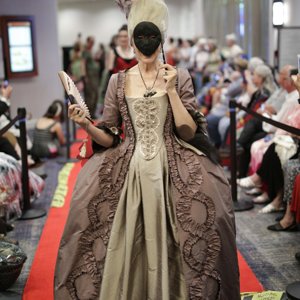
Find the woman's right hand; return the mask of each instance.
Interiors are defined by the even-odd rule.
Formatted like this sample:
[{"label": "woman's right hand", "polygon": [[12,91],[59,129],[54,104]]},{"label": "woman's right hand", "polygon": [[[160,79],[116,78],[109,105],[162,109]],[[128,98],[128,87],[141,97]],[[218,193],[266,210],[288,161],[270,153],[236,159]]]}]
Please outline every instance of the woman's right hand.
[{"label": "woman's right hand", "polygon": [[68,117],[76,123],[82,127],[86,126],[86,122],[89,121],[86,119],[86,115],[83,109],[77,104],[70,104],[68,108]]}]

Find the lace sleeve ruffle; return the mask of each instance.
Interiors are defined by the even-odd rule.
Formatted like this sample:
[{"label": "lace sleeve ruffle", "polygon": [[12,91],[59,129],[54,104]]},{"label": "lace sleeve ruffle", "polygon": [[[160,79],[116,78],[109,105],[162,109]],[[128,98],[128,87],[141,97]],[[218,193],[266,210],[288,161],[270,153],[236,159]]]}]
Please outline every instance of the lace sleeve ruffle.
[{"label": "lace sleeve ruffle", "polygon": [[[101,123],[95,126],[100,129],[101,129],[113,137],[113,142],[112,147],[115,147],[122,142],[121,136],[122,132],[122,129],[118,127],[112,126],[108,125],[110,124]],[[105,150],[106,148],[93,141],[92,143],[93,151],[95,152],[99,152]]]},{"label": "lace sleeve ruffle", "polygon": [[188,110],[188,111],[192,117],[197,126],[197,133],[201,133],[207,136],[208,136],[207,127],[207,121],[203,113],[197,110]]}]

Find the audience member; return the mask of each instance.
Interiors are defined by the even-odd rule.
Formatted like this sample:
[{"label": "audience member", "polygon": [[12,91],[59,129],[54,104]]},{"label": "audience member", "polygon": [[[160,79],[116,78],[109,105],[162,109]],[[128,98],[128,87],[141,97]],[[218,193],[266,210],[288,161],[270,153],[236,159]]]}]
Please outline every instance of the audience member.
[{"label": "audience member", "polygon": [[[296,222],[296,218],[298,223],[300,223],[300,201],[299,186],[296,187],[295,183],[297,177],[300,173],[300,156],[296,159],[289,160],[286,164],[283,169],[284,177],[284,184],[283,203],[286,204],[286,210],[283,218],[276,223],[267,227],[269,230],[276,231],[289,231],[297,229]],[[298,201],[297,198],[297,194],[298,196]]]},{"label": "audience member", "polygon": [[[240,90],[236,95],[236,102],[246,107],[250,101],[252,94],[256,91],[256,87],[254,85],[252,81],[252,75],[256,67],[265,63],[261,59],[257,57],[252,57],[248,63],[247,70],[243,72],[243,79],[238,83],[236,88]],[[222,144],[225,145],[226,143],[227,135],[230,123],[229,114],[229,109],[227,113],[219,122],[218,129],[221,138]],[[243,118],[246,113],[242,110],[237,110],[236,118],[237,122]]]},{"label": "audience member", "polygon": [[209,53],[208,59],[205,70],[205,75],[208,76],[219,71],[219,65],[221,61],[220,51],[219,50],[217,45],[217,41],[213,38],[209,38],[208,40],[207,38],[208,55]]},{"label": "audience member", "polygon": [[99,46],[98,50],[95,55],[95,60],[98,62],[99,66],[99,88],[98,97],[99,110],[97,109],[98,113],[99,111],[101,116],[103,111],[104,105],[104,96],[105,92],[104,90],[106,86],[105,85],[107,80],[106,63],[107,58],[106,51],[105,47],[103,43],[100,43]]},{"label": "audience member", "polygon": [[[265,108],[258,111],[265,116],[270,117],[274,120],[279,122],[284,123],[288,122],[291,114],[294,110],[298,104],[298,95],[295,87],[290,77],[291,71],[294,67],[288,65],[283,67],[279,74],[278,82],[281,88],[274,93],[265,103]],[[262,160],[263,155],[269,146],[272,142],[274,137],[282,134],[286,134],[286,132],[271,125],[264,122],[262,128],[267,134],[264,138],[256,141],[252,144],[251,149],[251,155],[250,168],[251,172],[256,172]],[[272,111],[276,111],[278,106],[271,104],[275,102],[276,100],[277,104],[281,103],[281,108],[276,114],[272,114]]]},{"label": "audience member", "polygon": [[[264,137],[265,133],[262,131],[262,127],[261,123],[255,121],[249,124],[254,123],[254,131],[248,124],[249,121],[253,119],[253,118],[250,114],[246,114],[241,121],[237,124],[237,128],[239,128],[240,132],[238,139],[238,143],[244,150],[241,155],[239,166],[239,177],[245,177],[247,174],[251,156],[250,153],[251,146],[254,141]],[[246,107],[256,112],[260,108],[261,104],[265,102],[272,93],[277,89],[273,76],[271,69],[265,65],[259,65],[254,71],[252,78],[253,83],[257,89],[253,94],[250,101]]]},{"label": "audience member", "polygon": [[185,68],[189,70],[191,69],[191,61],[190,61],[192,50],[191,45],[188,40],[186,40],[178,39],[178,62],[177,67],[181,68]]},{"label": "audience member", "polygon": [[199,93],[202,87],[203,83],[203,73],[204,71],[209,58],[209,55],[206,49],[207,40],[204,38],[200,38],[197,43],[196,46],[197,48],[194,54],[191,58],[191,64],[194,68],[193,76],[195,88],[195,90],[196,96]]},{"label": "audience member", "polygon": [[[237,91],[236,87],[236,83],[240,84],[240,78],[242,78],[241,73],[236,71],[231,74],[230,81],[224,82],[215,92],[213,96],[213,106],[209,113],[206,117],[208,125],[208,133],[211,140],[214,145],[218,148],[221,144],[221,137],[218,130],[218,125],[220,120],[226,113],[228,109],[229,103],[230,100],[235,97]],[[238,91],[239,93],[239,88]]]},{"label": "audience member", "polygon": [[90,36],[88,37],[87,38],[85,48],[83,52],[82,56],[85,61],[86,71],[86,76],[85,85],[84,89],[85,101],[89,109],[90,113],[93,119],[95,116],[96,109],[98,98],[99,75],[99,67],[97,62],[95,61],[94,56],[92,51],[94,44],[94,37]]},{"label": "audience member", "polygon": [[65,138],[63,132],[61,123],[63,122],[64,118],[63,106],[63,102],[59,100],[55,100],[48,108],[46,112],[42,118],[38,119],[35,128],[33,136],[33,146],[31,150],[31,154],[35,159],[44,158],[54,157],[59,154],[60,146],[65,144]]},{"label": "audience member", "polygon": [[72,80],[73,80],[80,93],[84,92],[85,81],[86,73],[86,64],[85,60],[82,55],[82,50],[80,42],[76,42],[73,47],[71,54],[70,72]]},{"label": "audience member", "polygon": [[243,49],[237,44],[237,38],[235,34],[233,33],[232,33],[225,36],[227,48],[228,49],[224,49],[223,52],[222,52],[225,57],[230,60],[233,60],[235,57],[240,56],[244,53]]},{"label": "audience member", "polygon": [[118,36],[117,43],[116,47],[111,50],[109,54],[108,68],[111,74],[114,74],[119,72],[120,71],[131,68],[132,67],[137,64],[137,59],[136,61],[135,55],[131,46],[130,47],[127,25],[123,25],[119,30],[118,32]]},{"label": "audience member", "polygon": [[[11,85],[7,85],[7,86],[2,85],[0,91],[1,92],[0,97],[0,129],[4,127],[9,124],[11,120],[10,115],[10,99],[12,92],[13,89]],[[2,138],[3,138],[7,139],[4,141],[2,139],[3,146],[5,145],[6,149],[10,151],[11,151],[10,147],[6,144],[7,140],[13,147],[15,152],[13,156],[16,158],[21,156],[21,149],[19,145],[18,140],[20,136],[20,132],[18,127],[14,124],[10,129],[3,134]],[[31,141],[27,135],[27,149],[31,149],[32,145]],[[28,156],[28,164],[32,166],[35,162],[30,158],[32,157]]]},{"label": "audience member", "polygon": [[[298,137],[292,135],[288,133],[284,135],[280,135],[280,138],[274,140],[272,144],[268,148],[263,157],[261,165],[257,171],[257,172],[250,176],[238,180],[238,184],[242,187],[249,188],[261,187],[263,183],[267,185],[267,195],[262,196],[272,201],[259,212],[263,213],[267,213],[283,210],[283,202],[282,202],[284,187],[284,178],[282,166],[283,166],[291,159],[297,158],[300,152],[299,142]],[[291,115],[288,121],[288,125],[295,127],[300,129],[300,106],[298,106]]]},{"label": "audience member", "polygon": [[[22,190],[22,183],[21,174],[22,170],[20,162],[13,157],[5,153],[4,154],[0,148],[0,206],[5,207],[5,216],[0,216],[8,219],[12,216],[19,217],[21,216]],[[29,185],[31,197],[31,201],[39,196],[44,187],[44,183],[43,179],[31,171],[29,171]]]},{"label": "audience member", "polygon": [[169,37],[166,44],[165,46],[164,44],[164,48],[166,60],[167,63],[173,66],[176,66],[177,62],[177,49],[174,38],[170,37]]}]

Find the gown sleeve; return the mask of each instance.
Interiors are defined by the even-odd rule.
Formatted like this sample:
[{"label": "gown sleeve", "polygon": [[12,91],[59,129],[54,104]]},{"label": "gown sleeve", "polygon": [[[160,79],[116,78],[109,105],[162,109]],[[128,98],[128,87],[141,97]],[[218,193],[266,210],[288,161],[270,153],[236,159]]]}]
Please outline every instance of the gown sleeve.
[{"label": "gown sleeve", "polygon": [[195,95],[191,77],[188,71],[183,69],[178,69],[178,83],[177,90],[182,102],[194,120],[197,125],[197,129],[194,138],[188,142],[188,143],[196,148],[205,154],[214,164],[218,164],[220,158],[216,149],[211,143],[208,137],[207,128],[207,122],[205,117],[198,109]]},{"label": "gown sleeve", "polygon": [[118,74],[113,74],[110,79],[109,82],[105,97],[103,114],[101,122],[101,124],[105,124],[108,127],[115,127],[117,128],[121,126],[121,122],[122,122],[120,113],[119,108],[117,96],[117,90]]},{"label": "gown sleeve", "polygon": [[187,110],[189,111],[193,111],[197,109],[196,98],[194,92],[194,90],[191,77],[188,71],[184,69],[179,68],[178,71],[178,93],[180,97],[182,102]]},{"label": "gown sleeve", "polygon": [[[121,125],[122,121],[118,103],[117,91],[118,79],[118,74],[113,74],[110,78],[105,97],[103,115],[101,120],[96,126],[112,136],[113,136],[113,143],[112,147],[117,146],[120,142],[120,136],[122,132]],[[93,140],[92,145],[94,152],[99,152],[105,150],[106,148],[98,144]]]}]

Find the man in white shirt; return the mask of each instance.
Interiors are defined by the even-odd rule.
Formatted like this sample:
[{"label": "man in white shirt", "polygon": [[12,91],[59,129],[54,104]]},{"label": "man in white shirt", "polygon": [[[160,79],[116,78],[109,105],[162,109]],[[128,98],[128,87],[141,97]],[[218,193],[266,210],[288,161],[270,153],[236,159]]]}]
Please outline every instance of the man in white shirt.
[{"label": "man in white shirt", "polygon": [[237,44],[237,38],[235,34],[233,33],[232,33],[225,36],[227,48],[225,54],[226,52],[226,58],[230,59],[234,59],[234,58],[239,56],[244,53],[243,49],[238,45]]}]

